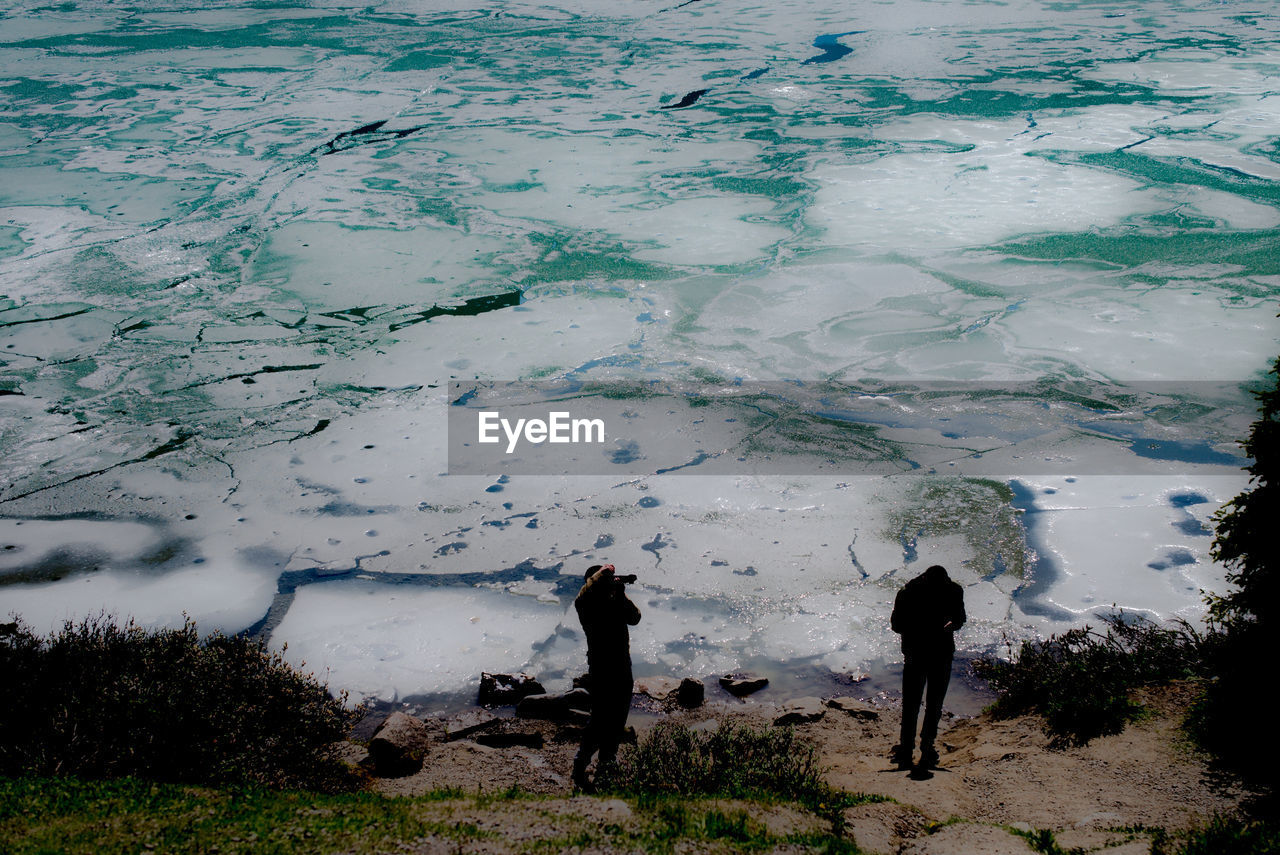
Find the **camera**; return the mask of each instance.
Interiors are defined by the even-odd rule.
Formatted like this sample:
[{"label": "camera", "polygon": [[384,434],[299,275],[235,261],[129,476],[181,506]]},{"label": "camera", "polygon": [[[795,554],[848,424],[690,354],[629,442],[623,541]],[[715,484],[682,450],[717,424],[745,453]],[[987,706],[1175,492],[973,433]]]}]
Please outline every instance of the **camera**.
[{"label": "camera", "polygon": [[631,584],[637,582],[637,575],[633,574],[627,575],[617,575],[614,577],[616,582],[623,584]]}]

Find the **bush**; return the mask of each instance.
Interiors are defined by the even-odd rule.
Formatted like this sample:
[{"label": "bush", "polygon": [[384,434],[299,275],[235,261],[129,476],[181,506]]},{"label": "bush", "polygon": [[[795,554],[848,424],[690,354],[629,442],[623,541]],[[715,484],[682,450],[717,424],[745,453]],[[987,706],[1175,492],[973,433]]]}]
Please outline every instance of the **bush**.
[{"label": "bush", "polygon": [[610,785],[625,793],[650,794],[706,795],[732,798],[750,796],[773,795],[804,802],[816,802],[840,797],[822,779],[817,747],[799,739],[791,728],[756,728],[726,720],[714,731],[700,733],[676,722],[662,721],[655,725],[635,746],[625,747]]},{"label": "bush", "polygon": [[1043,641],[1024,641],[1017,655],[1004,660],[985,656],[974,663],[975,673],[987,680],[999,697],[992,710],[998,715],[1010,716],[1030,712],[1041,713],[1056,744],[1082,744],[1097,736],[1118,732],[1142,709],[1128,697],[1133,688],[1200,674],[1205,638],[1185,622],[1163,627],[1147,619],[1122,614],[1104,618],[1107,629],[1102,634],[1087,626],[1071,630]]},{"label": "bush", "polygon": [[101,778],[133,775],[159,781],[214,784],[241,783],[333,789],[346,785],[347,775],[329,747],[344,738],[358,715],[310,675],[299,672],[259,642],[214,633],[202,641],[190,619],[179,629],[148,629],[102,616],[68,624],[45,640],[34,635],[20,620],[0,626],[0,682],[9,694],[0,710],[0,775],[66,775]]},{"label": "bush", "polygon": [[1169,850],[1168,841],[1158,841],[1152,849],[1153,855],[1165,855],[1172,852],[1181,855],[1261,855],[1280,852],[1280,828],[1272,822],[1215,817],[1211,822],[1202,827],[1177,836],[1175,849]]}]

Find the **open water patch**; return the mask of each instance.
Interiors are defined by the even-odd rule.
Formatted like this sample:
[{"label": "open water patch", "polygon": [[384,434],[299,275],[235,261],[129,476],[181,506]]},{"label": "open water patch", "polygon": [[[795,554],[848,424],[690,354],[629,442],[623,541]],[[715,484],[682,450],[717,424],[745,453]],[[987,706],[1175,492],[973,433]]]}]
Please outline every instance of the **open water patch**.
[{"label": "open water patch", "polygon": [[818,48],[823,52],[803,61],[803,65],[831,63],[853,53],[853,49],[841,43],[840,39],[848,36],[861,34],[866,31],[847,31],[847,32],[819,35],[813,42],[813,47]]},{"label": "open water patch", "polygon": [[1146,565],[1152,569],[1162,571],[1178,567],[1197,564],[1198,560],[1189,550],[1178,548],[1168,550],[1163,557],[1152,561]]},{"label": "open water patch", "polygon": [[1013,600],[1024,613],[1064,622],[1074,622],[1076,616],[1069,611],[1047,601],[1047,594],[1061,574],[1061,569],[1049,545],[1045,540],[1045,530],[1041,516],[1044,511],[1036,506],[1036,493],[1034,489],[1014,479],[1008,483],[1012,492],[1011,505],[1021,512],[1028,550],[1027,565],[1023,575],[1024,582],[1015,589],[1012,595]]}]

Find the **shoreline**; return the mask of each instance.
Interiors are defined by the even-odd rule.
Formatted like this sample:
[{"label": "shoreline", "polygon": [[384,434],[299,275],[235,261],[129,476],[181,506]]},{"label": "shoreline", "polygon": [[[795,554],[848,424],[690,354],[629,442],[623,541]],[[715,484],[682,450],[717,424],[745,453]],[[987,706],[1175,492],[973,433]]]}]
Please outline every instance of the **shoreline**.
[{"label": "shoreline", "polygon": [[[1148,853],[1155,828],[1176,832],[1197,828],[1217,816],[1237,816],[1247,793],[1237,785],[1211,781],[1209,758],[1187,743],[1180,728],[1182,715],[1200,687],[1190,680],[1134,692],[1149,712],[1117,734],[1098,737],[1085,746],[1052,747],[1039,718],[1029,714],[1000,720],[986,712],[968,718],[945,712],[939,732],[940,763],[931,773],[898,771],[887,759],[899,723],[900,703],[890,698],[881,704],[826,704],[821,716],[793,724],[798,735],[818,746],[826,782],[843,791],[870,796],[870,802],[843,810],[846,831],[865,852],[968,853],[1020,853],[1033,851],[1018,832],[1047,831],[1066,849],[1122,855]],[[531,818],[486,803],[482,797],[519,791],[593,823],[602,805],[623,805],[615,795],[586,800],[573,791],[569,775],[580,729],[536,720],[503,718],[493,729],[542,734],[541,747],[517,744],[482,744],[472,736],[444,739],[442,723],[431,743],[422,771],[405,777],[375,779],[374,790],[388,797],[413,797],[452,791],[461,799],[478,798],[454,814],[476,823],[505,822],[522,834]],[[696,708],[642,713],[631,720],[641,734],[657,721],[672,721],[700,731],[731,721],[766,727],[787,704],[783,702],[725,703],[717,699]],[[771,809],[751,800],[737,800],[734,808],[763,816]],[[980,842],[988,836],[1000,845]]]},{"label": "shoreline", "polygon": [[[868,670],[860,674],[837,673],[809,663],[757,662],[758,667],[734,673],[749,673],[769,679],[768,686],[740,699],[719,686],[720,674],[675,676],[665,673],[637,671],[633,693],[632,715],[647,716],[661,703],[647,698],[640,687],[648,680],[680,679],[689,676],[702,682],[706,690],[706,704],[722,703],[730,708],[779,707],[801,698],[851,697],[887,708],[900,703],[902,662],[872,661]],[[481,711],[505,717],[514,717],[514,706],[487,707],[478,702],[479,682],[477,677],[474,688],[449,692],[413,694],[394,700],[364,699],[368,711],[356,728],[366,738],[383,718],[393,712],[402,712],[428,720],[443,721]],[[972,673],[971,664],[980,655],[958,653],[953,661],[952,676],[943,707],[944,712],[958,718],[970,718],[978,715],[997,698],[984,683]],[[570,678],[559,676],[541,681],[549,692],[568,691],[571,686]]]}]

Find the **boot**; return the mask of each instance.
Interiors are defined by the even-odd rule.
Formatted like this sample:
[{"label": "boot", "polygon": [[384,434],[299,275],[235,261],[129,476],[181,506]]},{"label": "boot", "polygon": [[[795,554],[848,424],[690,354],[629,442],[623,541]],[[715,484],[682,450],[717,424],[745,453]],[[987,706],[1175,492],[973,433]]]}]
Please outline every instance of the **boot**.
[{"label": "boot", "polygon": [[575,788],[585,793],[590,793],[594,792],[594,786],[587,776],[587,770],[590,760],[589,756],[584,757],[580,754],[575,757],[572,776],[573,783]]},{"label": "boot", "polygon": [[894,746],[890,752],[890,760],[895,765],[898,770],[907,770],[912,768],[912,751],[910,747],[899,744]]},{"label": "boot", "polygon": [[924,769],[929,769],[936,768],[940,758],[938,752],[931,744],[927,746],[923,746],[921,752],[920,767]]},{"label": "boot", "polygon": [[597,765],[595,780],[597,786],[603,786],[607,788],[613,786],[619,769],[616,760],[612,759],[602,759]]}]

